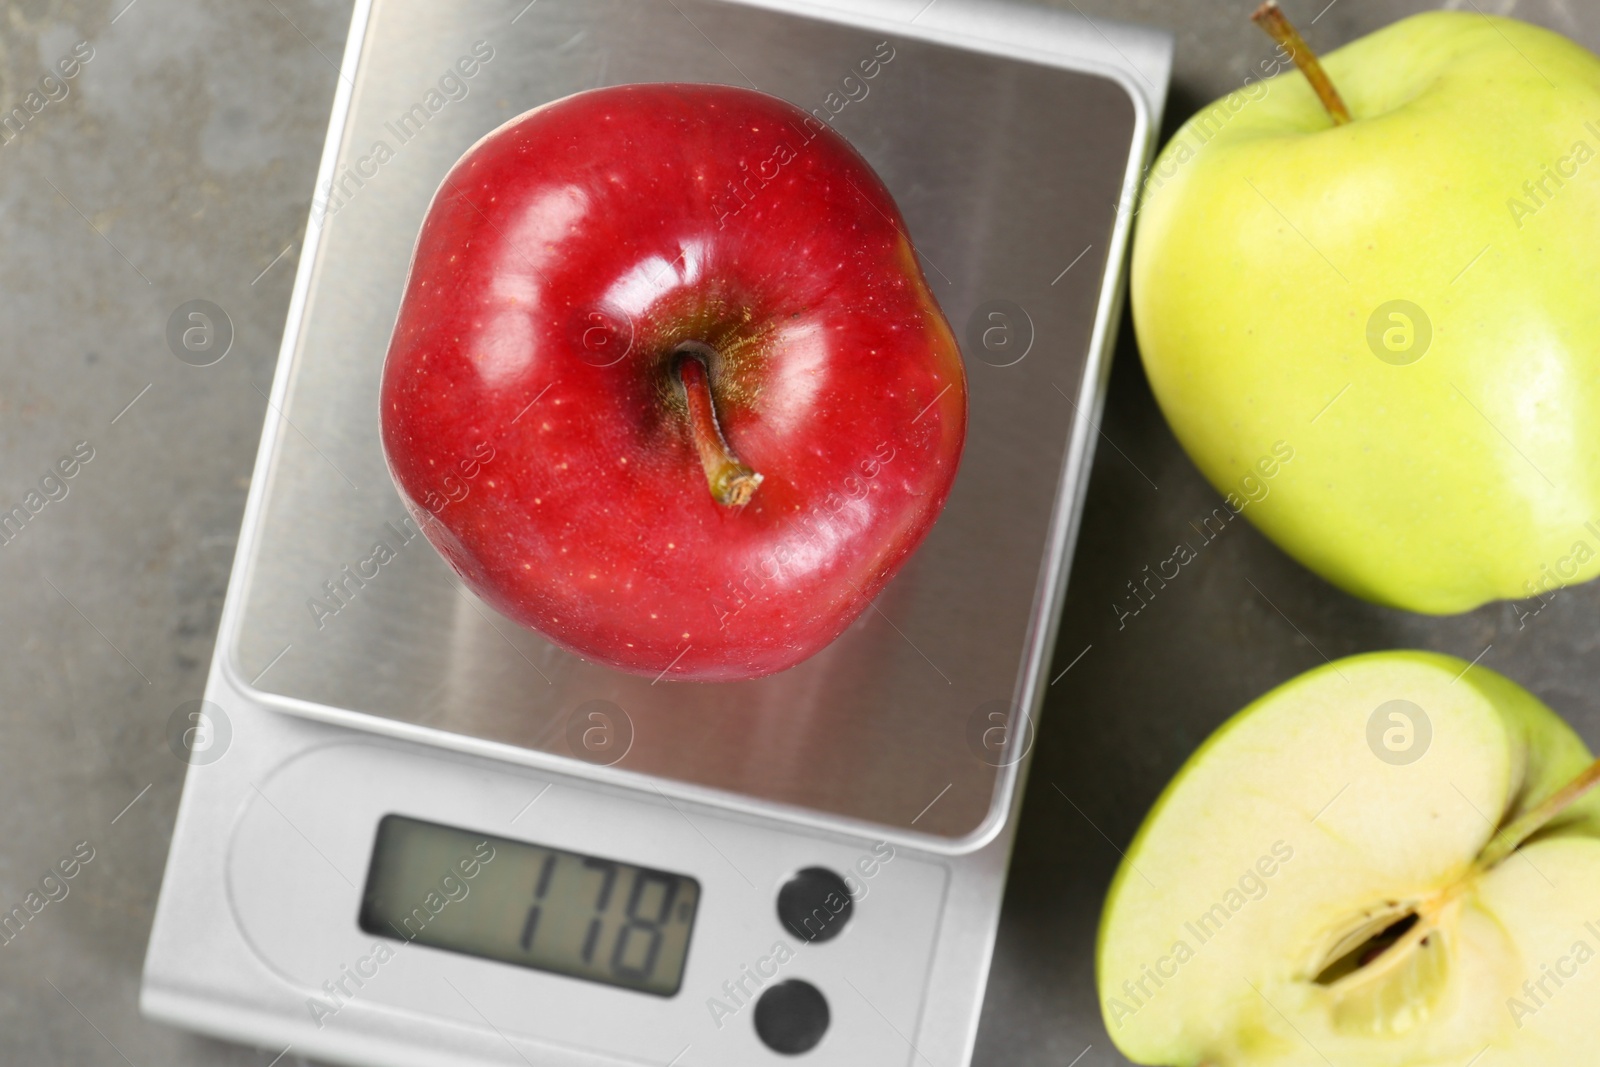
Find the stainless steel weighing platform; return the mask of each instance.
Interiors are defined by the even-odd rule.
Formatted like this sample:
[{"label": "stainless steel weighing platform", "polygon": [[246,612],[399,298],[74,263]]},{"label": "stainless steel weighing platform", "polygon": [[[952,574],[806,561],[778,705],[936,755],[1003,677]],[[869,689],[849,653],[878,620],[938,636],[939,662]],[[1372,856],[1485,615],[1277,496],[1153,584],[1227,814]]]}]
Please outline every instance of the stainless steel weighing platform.
[{"label": "stainless steel weighing platform", "polygon": [[[748,1064],[783,1060],[755,1023],[767,988],[802,981],[825,997],[828,1018],[802,1063],[963,1065],[970,1059],[1027,759],[1083,494],[1117,315],[1132,192],[1158,124],[1171,53],[1165,35],[982,0],[851,4],[848,10],[780,3],[697,0],[558,0],[449,4],[382,1],[357,4],[303,257],[200,721],[230,739],[221,759],[192,759],[147,958],[141,1005],[149,1015],[211,1033],[359,1064]],[[466,591],[420,537],[405,541],[404,510],[387,476],[377,434],[377,381],[415,235],[435,186],[456,157],[484,133],[527,108],[600,84],[665,79],[744,83],[826,114],[879,172],[900,205],[934,291],[964,346],[971,400],[968,444],[950,503],[925,545],[844,637],[805,664],[762,681],[721,685],[654,683],[589,665],[498,616]],[[358,922],[379,822],[389,814],[688,876],[699,888],[681,984],[665,997],[363,932]],[[846,875],[855,901],[839,936],[808,943],[780,922],[777,898],[798,872],[816,867]],[[429,111],[428,94],[469,54],[481,62]],[[347,578],[381,540],[395,552],[373,577]],[[866,80],[858,67],[885,41],[894,55]],[[581,742],[594,722],[605,727],[600,753]],[[423,102],[427,122],[394,125]],[[341,588],[334,615],[311,610]]]}]

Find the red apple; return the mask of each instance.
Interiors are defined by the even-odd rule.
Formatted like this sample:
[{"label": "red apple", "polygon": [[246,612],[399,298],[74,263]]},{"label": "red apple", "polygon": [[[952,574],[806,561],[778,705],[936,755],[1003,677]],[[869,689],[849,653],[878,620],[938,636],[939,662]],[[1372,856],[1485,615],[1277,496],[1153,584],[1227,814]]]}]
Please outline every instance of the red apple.
[{"label": "red apple", "polygon": [[927,534],[948,496],[964,441],[967,389],[957,344],[925,281],[896,205],[871,168],[838,133],[801,109],[766,94],[718,85],[656,84],[593,89],[527,112],[482,139],[450,170],[426,215],[383,372],[382,438],[391,473],[423,531],[470,587],[501,612],[581,656],[632,673],[705,681],[753,678],[797,664],[829,643],[864,609]]}]

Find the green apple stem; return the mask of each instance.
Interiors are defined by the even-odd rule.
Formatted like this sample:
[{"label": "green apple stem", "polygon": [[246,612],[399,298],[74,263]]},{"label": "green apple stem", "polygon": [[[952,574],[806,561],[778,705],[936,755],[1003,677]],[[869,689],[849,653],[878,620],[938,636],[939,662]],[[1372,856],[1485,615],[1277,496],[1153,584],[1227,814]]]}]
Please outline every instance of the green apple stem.
[{"label": "green apple stem", "polygon": [[702,356],[691,350],[680,351],[675,372],[685,392],[692,436],[713,498],[726,507],[741,507],[749,501],[764,477],[741,462],[732,452],[720,430],[710,387],[708,370]]},{"label": "green apple stem", "polygon": [[1307,79],[1336,126],[1352,122],[1351,114],[1320,63],[1316,55],[1278,6],[1276,0],[1267,0],[1252,14],[1252,20],[1285,49]]},{"label": "green apple stem", "polygon": [[1499,864],[1535,833],[1586,795],[1600,783],[1600,760],[1596,760],[1572,781],[1535,807],[1499,831],[1482,852],[1478,860],[1478,867],[1485,872]]}]

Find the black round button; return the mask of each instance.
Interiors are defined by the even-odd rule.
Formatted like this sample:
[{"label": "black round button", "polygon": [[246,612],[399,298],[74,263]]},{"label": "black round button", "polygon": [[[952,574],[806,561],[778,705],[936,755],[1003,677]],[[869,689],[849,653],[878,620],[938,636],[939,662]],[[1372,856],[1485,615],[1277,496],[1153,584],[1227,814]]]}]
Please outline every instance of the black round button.
[{"label": "black round button", "polygon": [[820,1042],[830,1024],[830,1013],[826,999],[816,987],[802,980],[790,979],[769,987],[762,993],[755,1006],[754,1023],[757,1034],[764,1044],[775,1052],[793,1055],[809,1051]]},{"label": "black round button", "polygon": [[778,916],[782,925],[797,937],[810,942],[825,942],[838,935],[852,914],[853,902],[848,886],[839,875],[825,868],[811,867],[800,871],[782,886],[777,899]]}]

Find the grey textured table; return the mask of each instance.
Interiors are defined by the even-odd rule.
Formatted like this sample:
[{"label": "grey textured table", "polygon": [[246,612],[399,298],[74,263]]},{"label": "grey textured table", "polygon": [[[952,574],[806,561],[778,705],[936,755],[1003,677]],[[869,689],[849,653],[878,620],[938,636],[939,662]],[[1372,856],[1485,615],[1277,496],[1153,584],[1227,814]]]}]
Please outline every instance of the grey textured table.
[{"label": "grey textured table", "polygon": [[[9,1064],[266,1065],[283,1050],[235,1048],[148,1023],[136,1014],[139,970],[184,769],[164,739],[169,715],[200,695],[262,418],[349,14],[347,2],[284,0],[255,4],[116,1],[9,4],[0,34],[0,105],[9,112],[82,40],[93,55],[0,149],[0,288],[6,349],[0,365],[0,510],[21,502],[61,457],[86,440],[94,456],[0,551],[0,635],[0,902],[8,909],[80,841],[91,842],[95,858],[0,954],[0,1062]],[[1152,402],[1125,322],[1103,430],[1117,448],[1099,448],[1057,658],[1057,671],[1084,654],[1053,688],[1036,754],[979,1043],[979,1065],[1120,1065],[1098,1019],[1091,955],[1100,901],[1122,845],[1170,774],[1220,720],[1272,685],[1329,657],[1383,647],[1420,646],[1476,658],[1531,687],[1600,745],[1600,671],[1588,659],[1600,635],[1600,585],[1563,592],[1524,627],[1506,604],[1444,621],[1396,613],[1347,598],[1301,569],[1244,524],[1234,524],[1157,600],[1121,628],[1111,606],[1120,589],[1219,500],[1178,449]],[[1167,132],[1203,103],[1234,88],[1273,47],[1246,20],[1252,0],[1055,0],[1082,13],[1170,27],[1179,37]],[[1314,45],[1327,49],[1431,4],[1361,0],[1312,1],[1290,5]],[[219,303],[235,325],[232,351],[210,368],[179,363],[165,342],[168,315],[192,298]],[[1540,22],[1600,50],[1600,10],[1571,0],[1477,0],[1476,7]]]}]

